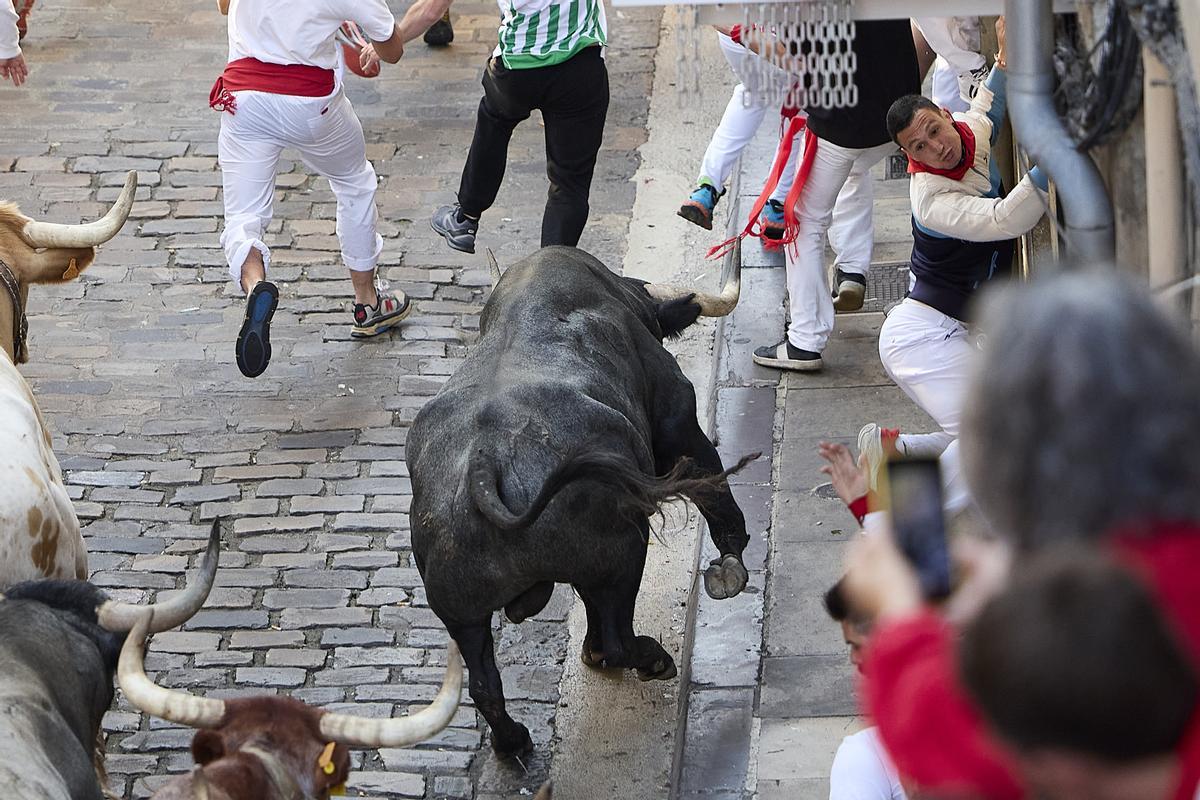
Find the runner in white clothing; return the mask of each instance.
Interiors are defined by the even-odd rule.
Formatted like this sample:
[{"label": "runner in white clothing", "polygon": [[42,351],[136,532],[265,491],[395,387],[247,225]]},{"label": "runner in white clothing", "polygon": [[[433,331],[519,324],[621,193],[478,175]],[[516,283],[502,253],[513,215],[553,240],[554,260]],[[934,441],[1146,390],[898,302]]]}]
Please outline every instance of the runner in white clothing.
[{"label": "runner in white clothing", "polygon": [[271,254],[262,237],[271,218],[276,167],[283,148],[298,149],[305,164],[328,179],[337,200],[336,220],[343,261],[350,271],[355,297],[352,337],[371,337],[393,326],[410,312],[410,302],[402,292],[382,293],[374,275],[383,242],[376,229],[376,173],[366,158],[363,129],[342,89],[337,33],[345,21],[354,21],[375,45],[361,49],[361,67],[376,67],[379,58],[393,64],[403,55],[404,43],[420,35],[446,12],[451,0],[417,0],[398,25],[384,0],[217,0],[218,9],[228,16],[229,62],[214,87],[209,104],[223,112],[218,147],[224,192],[225,226],[221,239],[231,275],[248,295],[247,310],[234,352],[241,372],[251,378],[263,373],[270,359],[269,323],[278,302],[278,289],[266,279]]},{"label": "runner in white clothing", "polygon": [[21,37],[18,12],[8,0],[0,0],[0,80],[11,80],[14,86],[22,86],[29,72],[19,44]]}]

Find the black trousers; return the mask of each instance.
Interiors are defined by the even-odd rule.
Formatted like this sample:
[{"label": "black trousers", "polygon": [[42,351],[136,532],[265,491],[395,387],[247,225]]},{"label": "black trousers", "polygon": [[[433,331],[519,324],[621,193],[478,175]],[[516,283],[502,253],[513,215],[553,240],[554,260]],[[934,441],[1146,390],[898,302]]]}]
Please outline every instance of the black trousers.
[{"label": "black trousers", "polygon": [[490,59],[482,80],[484,95],[480,102],[474,135],[461,180],[458,199],[463,212],[476,218],[493,205],[504,176],[510,139],[514,128],[535,109],[540,109],[544,120],[549,190],[542,223],[541,245],[577,245],[589,214],[589,194],[597,154],[601,144],[609,100],[608,75],[600,47],[587,47],[565,62],[548,67],[514,70],[507,69],[498,56]]}]

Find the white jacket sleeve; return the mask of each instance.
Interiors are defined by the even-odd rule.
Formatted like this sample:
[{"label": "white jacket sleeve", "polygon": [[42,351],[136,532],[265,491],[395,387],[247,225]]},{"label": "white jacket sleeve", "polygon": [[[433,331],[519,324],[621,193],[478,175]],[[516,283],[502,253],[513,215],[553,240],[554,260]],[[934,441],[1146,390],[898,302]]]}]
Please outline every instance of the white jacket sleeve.
[{"label": "white jacket sleeve", "polygon": [[10,0],[0,0],[0,60],[7,60],[21,55],[17,25],[18,16]]},{"label": "white jacket sleeve", "polygon": [[[1043,193],[1027,174],[1005,198],[990,198],[974,196],[955,188],[952,181],[944,179],[948,185],[944,188],[912,192],[914,203],[913,214],[919,224],[936,233],[955,239],[983,242],[1014,238],[1028,232],[1038,224],[1045,211]],[[914,176],[914,181],[922,178],[933,181],[929,175]]]}]

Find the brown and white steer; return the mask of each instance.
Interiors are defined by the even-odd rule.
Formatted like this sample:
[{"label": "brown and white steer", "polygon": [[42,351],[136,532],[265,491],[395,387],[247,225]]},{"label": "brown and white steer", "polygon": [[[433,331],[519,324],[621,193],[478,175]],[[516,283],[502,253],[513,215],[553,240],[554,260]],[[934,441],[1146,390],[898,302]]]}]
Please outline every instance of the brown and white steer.
[{"label": "brown and white steer", "polygon": [[177,777],[153,795],[154,800],[327,800],[331,793],[340,794],[349,773],[349,748],[405,747],[430,738],[449,724],[459,704],[463,669],[458,649],[451,640],[445,676],[439,693],[428,707],[407,716],[391,719],[374,719],[323,711],[286,696],[264,696],[216,700],[156,686],[144,673],[143,650],[148,622],[144,620],[133,627],[121,650],[117,680],[130,704],[164,720],[199,728],[190,747],[197,766],[188,774]]},{"label": "brown and white steer", "polygon": [[60,467],[52,451],[50,434],[29,387],[15,365],[28,361],[25,307],[30,284],[66,282],[77,277],[95,258],[95,246],[116,236],[129,214],[137,185],[135,172],[130,172],[116,203],[100,221],[79,225],[64,225],[34,221],[23,215],[13,203],[0,202],[0,421],[0,590],[17,582],[42,578],[88,579],[87,556],[74,509],[63,482]]}]

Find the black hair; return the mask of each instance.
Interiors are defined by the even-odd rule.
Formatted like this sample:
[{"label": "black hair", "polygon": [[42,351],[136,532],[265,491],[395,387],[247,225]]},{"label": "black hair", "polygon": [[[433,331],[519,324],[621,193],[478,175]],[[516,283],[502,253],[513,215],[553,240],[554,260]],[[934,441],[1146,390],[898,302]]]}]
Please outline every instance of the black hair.
[{"label": "black hair", "polygon": [[1200,681],[1146,587],[1133,574],[1095,551],[1076,546],[1033,558],[1009,587],[989,603],[966,630],[959,647],[960,671],[967,689],[1003,738],[1022,749],[1053,748],[1071,750],[1118,763],[1171,752],[1183,736],[1200,696]]},{"label": "black hair", "polygon": [[869,628],[871,620],[852,606],[846,596],[844,585],[845,578],[843,577],[827,590],[823,597],[824,607],[831,618],[836,622],[849,624],[857,628]]},{"label": "black hair", "polygon": [[105,664],[114,670],[127,633],[113,633],[101,627],[98,620],[97,608],[110,599],[106,593],[87,581],[63,579],[45,579],[19,583],[6,589],[3,594],[7,601],[23,600],[41,603],[46,606],[66,613],[60,615],[60,619],[94,641],[98,648]]},{"label": "black hair", "polygon": [[844,578],[838,581],[825,592],[823,600],[826,611],[833,620],[837,622],[846,621],[850,615],[848,605],[842,587]]},{"label": "black hair", "polygon": [[887,130],[893,142],[900,144],[898,138],[899,134],[911,125],[917,112],[922,109],[927,109],[940,113],[940,108],[927,97],[917,94],[909,94],[899,98],[892,103],[887,112],[886,121]]}]

